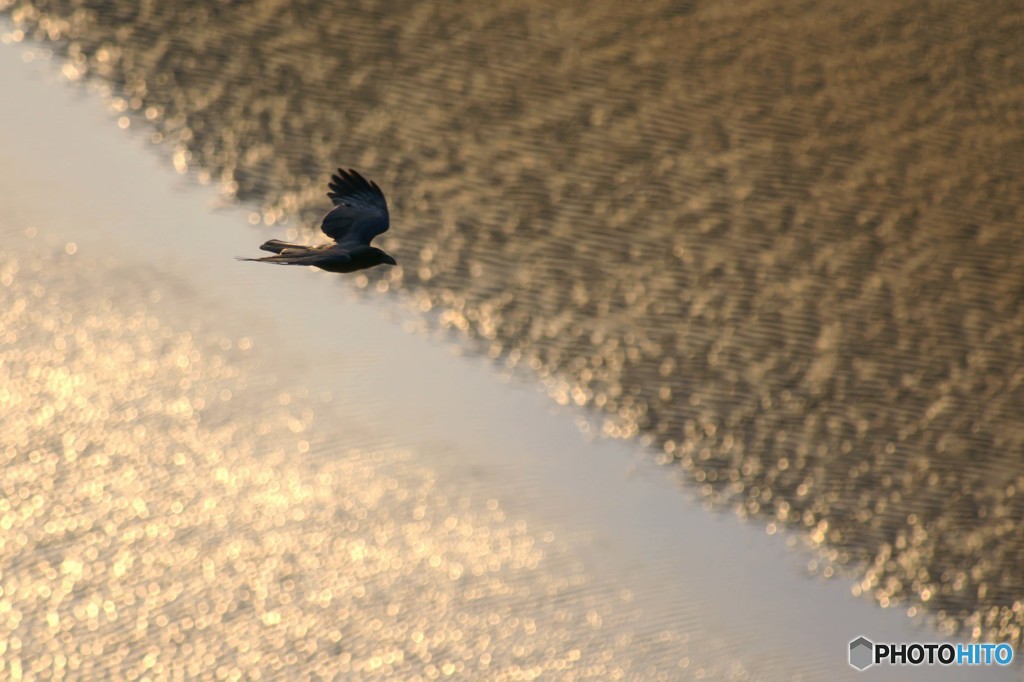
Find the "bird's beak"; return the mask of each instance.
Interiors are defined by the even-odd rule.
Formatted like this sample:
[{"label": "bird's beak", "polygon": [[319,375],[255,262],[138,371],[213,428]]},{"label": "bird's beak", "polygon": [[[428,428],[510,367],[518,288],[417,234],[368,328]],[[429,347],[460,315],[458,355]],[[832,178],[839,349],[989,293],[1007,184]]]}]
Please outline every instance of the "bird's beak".
[{"label": "bird's beak", "polygon": [[390,255],[386,255],[384,260],[383,262],[390,265],[394,266],[397,265],[397,261],[392,257]]}]

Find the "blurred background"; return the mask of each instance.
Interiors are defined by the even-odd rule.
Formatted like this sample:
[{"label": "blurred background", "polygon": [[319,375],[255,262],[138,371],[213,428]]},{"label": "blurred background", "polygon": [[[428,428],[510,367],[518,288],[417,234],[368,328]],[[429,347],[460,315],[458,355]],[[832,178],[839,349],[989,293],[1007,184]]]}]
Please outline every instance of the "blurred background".
[{"label": "blurred background", "polygon": [[[439,331],[526,384],[541,385],[563,420],[601,439],[626,439],[685,483],[675,494],[748,518],[757,529],[787,530],[815,550],[804,570],[826,574],[863,601],[917,615],[948,636],[1021,645],[1024,618],[1024,131],[1024,10],[1018,2],[645,2],[289,2],[155,3],[0,0],[8,24],[3,42],[39,45],[53,53],[52,72],[100,91],[120,128],[157,145],[160,162],[236,201],[249,235],[226,255],[251,255],[264,237],[317,241],[327,176],[338,165],[356,168],[382,186],[391,206],[392,228],[380,242],[401,264],[345,279],[333,292],[359,290],[349,307],[395,299],[408,328]],[[318,545],[331,537],[333,484],[362,470],[366,489],[431,506],[429,489],[343,457],[293,499],[269,471],[327,444],[308,407],[285,412],[263,406],[236,351],[252,343],[163,328],[147,319],[148,293],[131,306],[80,292],[112,288],[110,281],[50,283],[76,301],[62,315],[28,304],[34,285],[8,255],[5,380],[5,401],[8,466],[36,483],[4,488],[6,512],[27,523],[36,484],[88,499],[91,476],[62,469],[79,457],[134,461],[116,481],[156,471],[173,485],[176,457],[214,458],[242,505],[222,524],[207,517],[193,477],[180,479],[194,505],[166,498],[168,519],[195,509],[205,540],[192,548],[198,586],[265,542],[268,532],[252,489],[293,511],[305,499],[325,517],[271,543]],[[134,528],[153,545],[138,554],[136,570],[164,548],[159,528],[125,523],[145,495],[112,494],[109,510],[74,506],[26,531],[16,555],[5,556],[4,578],[29,566],[51,581],[87,570],[57,550],[43,567],[23,548],[81,537],[81,523],[108,540],[95,552],[115,575],[131,574],[109,542]],[[674,677],[681,657],[634,646],[615,629],[598,649],[538,644],[499,675]],[[376,651],[348,654],[351,674],[500,674],[448,641],[452,668]],[[201,662],[174,596],[195,594],[184,578],[128,600],[152,603],[170,644]],[[344,646],[320,661],[331,631],[310,616],[301,660],[280,662],[330,677]],[[232,655],[206,643],[225,675],[278,670],[244,632]],[[289,575],[206,608],[223,620],[244,619],[239,606],[311,569],[296,546]],[[92,440],[37,414],[54,401],[71,401],[92,385],[81,424]],[[518,552],[515,523],[473,551],[483,566],[497,553],[528,565],[532,538]],[[254,535],[234,549],[211,540],[244,515]],[[117,291],[165,291],[178,285],[124,272]],[[142,377],[178,372],[157,409]],[[122,663],[174,672],[171,662],[133,648]],[[391,638],[430,649],[429,629],[396,626]],[[600,610],[569,598],[562,622],[589,622]],[[95,354],[104,349],[129,364],[108,381]],[[746,663],[704,670],[707,677],[758,677]],[[276,438],[289,445],[257,467],[246,458]],[[275,407],[289,406],[305,390],[274,386]],[[195,233],[168,223],[161,239],[199,240]],[[117,598],[78,605],[86,623]],[[535,634],[517,619],[508,651]],[[73,362],[87,363],[94,378],[75,384]],[[377,613],[367,616],[367,633],[393,626]],[[288,621],[287,608],[266,608],[257,618]],[[80,637],[49,621],[44,608],[37,627]],[[243,277],[303,276],[251,269]],[[490,498],[479,515],[502,513]],[[486,608],[465,617],[488,624]],[[47,357],[53,372],[31,375]],[[175,330],[200,324],[186,316]],[[520,425],[514,410],[500,421]],[[353,581],[340,567],[333,580]]]}]

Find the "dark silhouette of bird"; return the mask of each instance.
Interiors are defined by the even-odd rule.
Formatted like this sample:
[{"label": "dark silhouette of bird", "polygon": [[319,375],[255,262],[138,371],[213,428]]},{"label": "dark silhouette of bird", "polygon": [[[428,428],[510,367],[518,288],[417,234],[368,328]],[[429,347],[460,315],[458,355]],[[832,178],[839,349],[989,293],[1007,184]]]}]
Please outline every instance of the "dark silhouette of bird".
[{"label": "dark silhouette of bird", "polygon": [[383,191],[372,181],[368,181],[355,170],[346,171],[340,168],[331,178],[328,195],[336,206],[322,219],[321,231],[335,242],[312,246],[293,244],[274,239],[265,242],[259,248],[276,255],[259,258],[237,258],[239,260],[288,265],[306,265],[337,273],[349,273],[383,264],[396,265],[396,260],[384,251],[370,245],[372,240],[389,229],[389,214]]}]

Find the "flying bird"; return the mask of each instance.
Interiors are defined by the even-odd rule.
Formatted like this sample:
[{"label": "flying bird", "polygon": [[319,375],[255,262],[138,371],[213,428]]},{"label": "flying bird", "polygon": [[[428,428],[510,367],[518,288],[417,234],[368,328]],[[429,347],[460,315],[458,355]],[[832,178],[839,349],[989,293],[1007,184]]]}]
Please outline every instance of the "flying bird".
[{"label": "flying bird", "polygon": [[396,265],[395,259],[384,251],[370,245],[372,240],[389,229],[389,214],[383,191],[372,181],[368,181],[355,170],[346,171],[340,168],[331,177],[328,194],[335,206],[322,220],[321,231],[335,242],[312,246],[293,244],[274,239],[265,242],[259,248],[276,255],[259,258],[237,258],[241,260],[288,265],[306,265],[337,273],[349,273],[383,264]]}]

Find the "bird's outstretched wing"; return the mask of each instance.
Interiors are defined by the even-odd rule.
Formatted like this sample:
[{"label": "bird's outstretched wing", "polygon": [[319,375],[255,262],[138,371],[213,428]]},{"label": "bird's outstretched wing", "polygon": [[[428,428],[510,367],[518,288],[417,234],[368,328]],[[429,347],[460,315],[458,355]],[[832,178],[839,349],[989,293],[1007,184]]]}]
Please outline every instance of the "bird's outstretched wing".
[{"label": "bird's outstretched wing", "polygon": [[372,239],[389,229],[389,215],[384,195],[376,183],[367,180],[354,170],[346,171],[340,168],[331,178],[328,195],[336,206],[323,219],[321,229],[327,236],[339,243],[369,245]]}]

